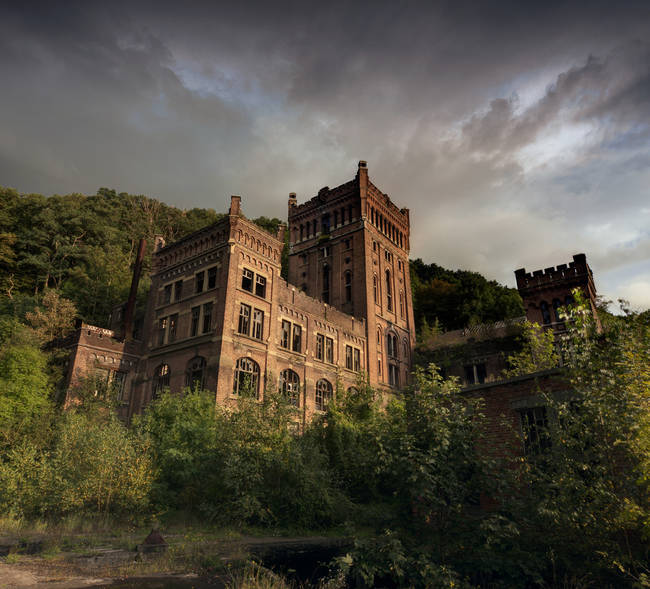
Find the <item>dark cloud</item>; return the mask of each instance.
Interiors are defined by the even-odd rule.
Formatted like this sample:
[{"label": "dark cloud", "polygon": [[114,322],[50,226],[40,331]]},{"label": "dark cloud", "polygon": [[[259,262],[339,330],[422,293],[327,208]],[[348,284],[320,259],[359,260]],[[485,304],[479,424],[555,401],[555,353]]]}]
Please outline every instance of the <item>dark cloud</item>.
[{"label": "dark cloud", "polygon": [[[650,259],[647,244],[648,207],[650,120],[650,5],[646,2],[447,2],[306,3],[302,2],[121,2],[14,3],[0,8],[0,184],[46,193],[94,190],[103,185],[154,195],[176,205],[225,208],[229,193],[241,193],[248,213],[284,216],[288,191],[308,199],[321,185],[341,183],[353,175],[357,159],[368,159],[372,178],[401,206],[410,206],[414,223],[413,254],[448,266],[472,268],[511,283],[513,267],[543,267],[564,261],[578,251],[586,251],[606,289],[626,288],[635,294],[644,282],[638,267]],[[636,261],[633,267],[622,264],[627,254]]]}]

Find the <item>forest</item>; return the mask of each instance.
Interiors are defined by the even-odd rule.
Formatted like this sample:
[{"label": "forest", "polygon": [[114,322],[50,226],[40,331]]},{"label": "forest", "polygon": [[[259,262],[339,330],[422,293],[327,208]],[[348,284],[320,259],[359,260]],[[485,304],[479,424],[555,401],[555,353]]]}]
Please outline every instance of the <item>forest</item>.
[{"label": "forest", "polygon": [[[262,403],[244,397],[236,409],[217,408],[209,391],[187,390],[181,395],[164,394],[128,427],[116,417],[114,391],[89,379],[79,389],[80,405],[64,413],[57,392],[63,362],[52,341],[70,331],[74,317],[104,326],[112,305],[125,299],[138,240],[162,234],[168,242],[220,218],[213,210],[182,211],[153,199],[100,189],[96,195],[39,196],[3,189],[0,198],[0,517],[17,525],[43,525],[75,516],[139,524],[187,514],[206,525],[225,528],[341,534],[353,539],[352,549],[332,562],[328,587],[392,587],[517,588],[650,587],[650,312],[602,316],[602,332],[580,302],[568,311],[569,336],[564,344],[562,376],[571,395],[554,396],[539,390],[555,418],[538,453],[496,456],[484,451],[486,431],[482,400],[461,394],[457,380],[441,378],[435,366],[418,367],[412,385],[388,402],[362,380],[349,392],[339,390],[326,412],[297,434],[291,405],[273,390],[267,390]],[[523,314],[517,293],[471,272],[451,271],[415,259],[411,267],[418,322],[445,330]],[[512,366],[530,371],[540,364],[532,331]],[[255,222],[272,229],[278,220],[261,218]]]}]

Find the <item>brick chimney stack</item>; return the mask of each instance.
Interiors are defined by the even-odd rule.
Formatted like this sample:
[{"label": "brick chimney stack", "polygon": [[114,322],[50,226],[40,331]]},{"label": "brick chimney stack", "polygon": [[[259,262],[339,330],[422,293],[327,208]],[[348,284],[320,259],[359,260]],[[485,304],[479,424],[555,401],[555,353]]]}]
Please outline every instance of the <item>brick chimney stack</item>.
[{"label": "brick chimney stack", "polygon": [[229,211],[229,216],[239,216],[241,211],[241,196],[235,195],[231,195],[231,203]]}]

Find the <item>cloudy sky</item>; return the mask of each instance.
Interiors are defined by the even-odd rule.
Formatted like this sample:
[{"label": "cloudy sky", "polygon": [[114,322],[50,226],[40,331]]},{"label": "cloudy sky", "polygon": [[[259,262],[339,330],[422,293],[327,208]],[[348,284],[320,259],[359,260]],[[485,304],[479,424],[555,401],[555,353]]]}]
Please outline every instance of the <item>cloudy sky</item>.
[{"label": "cloudy sky", "polygon": [[272,2],[86,2],[4,3],[0,11],[0,184],[23,192],[92,194],[101,186],[154,196],[176,206],[226,209],[230,194],[242,194],[245,214],[285,217],[288,192],[297,191],[299,202],[312,197],[324,184],[332,187],[354,176],[358,159],[367,159],[371,178],[397,205],[411,208],[413,256],[451,268],[473,269],[513,286],[515,268],[537,269],[570,261],[573,253],[585,252],[594,271],[599,292],[609,298],[627,297],[636,308],[650,308],[650,1],[513,2]]}]

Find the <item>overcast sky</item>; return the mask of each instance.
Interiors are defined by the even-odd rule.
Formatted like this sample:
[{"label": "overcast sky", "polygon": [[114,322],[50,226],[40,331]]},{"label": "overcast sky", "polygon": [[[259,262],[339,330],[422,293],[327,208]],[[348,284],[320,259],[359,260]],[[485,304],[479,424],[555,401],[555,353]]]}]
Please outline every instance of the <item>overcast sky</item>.
[{"label": "overcast sky", "polygon": [[180,207],[209,207],[225,212],[231,194],[241,194],[245,214],[285,217],[288,192],[296,191],[301,203],[325,185],[333,187],[355,176],[358,159],[367,159],[371,180],[399,206],[412,210],[412,256],[449,267],[474,270],[513,286],[515,268],[537,269],[570,261],[574,253],[586,252],[599,292],[610,299],[627,298],[637,308],[650,308],[650,1],[584,2],[294,2],[86,2],[13,3],[0,9],[0,184],[25,192],[94,194],[100,186],[153,196]]}]

